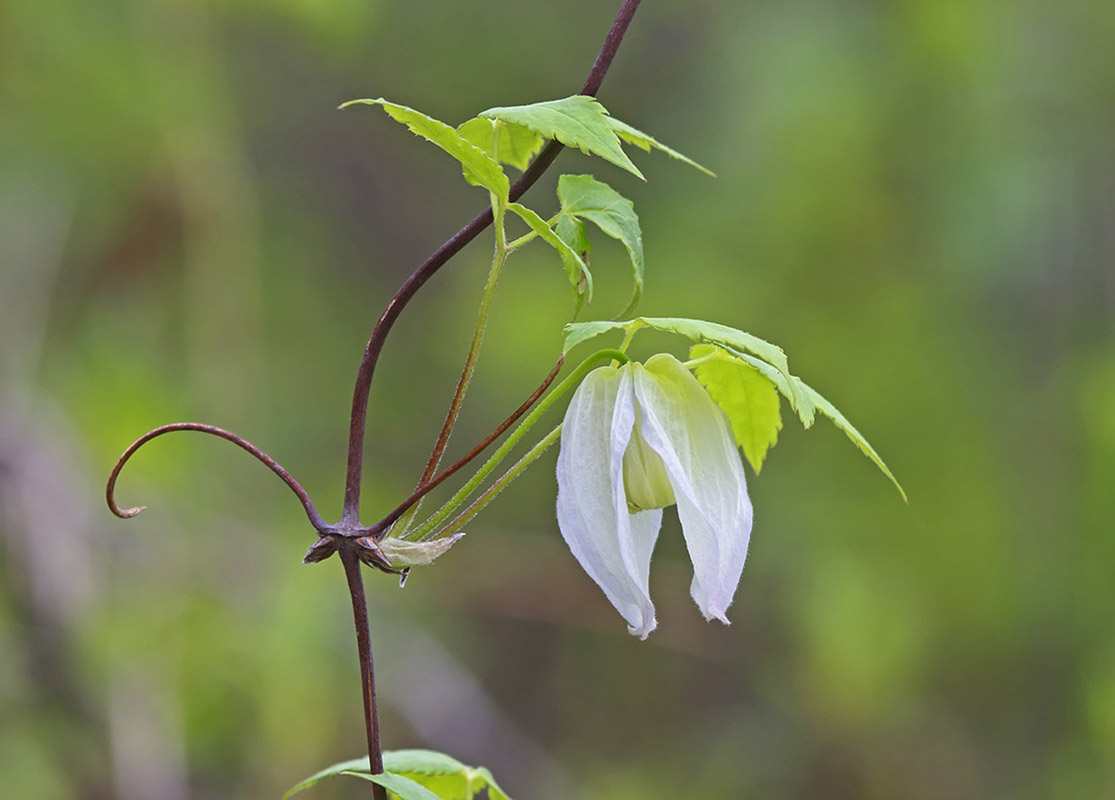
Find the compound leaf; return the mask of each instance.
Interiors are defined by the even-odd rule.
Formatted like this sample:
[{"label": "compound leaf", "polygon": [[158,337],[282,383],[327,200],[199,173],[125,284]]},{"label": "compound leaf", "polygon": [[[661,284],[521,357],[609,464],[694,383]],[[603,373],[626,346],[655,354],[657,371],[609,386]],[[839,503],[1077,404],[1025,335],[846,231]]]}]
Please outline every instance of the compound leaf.
[{"label": "compound leaf", "polygon": [[632,295],[627,307],[619,316],[625,316],[637,303],[644,288],[644,261],[642,235],[639,220],[632,203],[606,184],[588,175],[563,175],[559,178],[557,194],[562,207],[562,216],[590,221],[607,235],[620,241],[626,247],[632,267],[634,285]]},{"label": "compound leaf", "polygon": [[462,165],[467,180],[488,190],[506,202],[509,191],[509,180],[501,167],[489,154],[465,138],[453,127],[406,106],[390,103],[382,98],[353,100],[341,105],[343,109],[355,104],[379,105],[392,118],[405,125],[415,134],[431,142],[456,159]]},{"label": "compound leaf", "polygon": [[899,492],[905,502],[909,502],[904,490],[892,473],[874,449],[857,429],[845,418],[843,414],[824,397],[799,379],[796,379],[799,391],[807,396],[818,411],[831,419],[836,426],[842,430],[848,437],[890,480]]},{"label": "compound leaf", "polygon": [[588,267],[578,251],[562,238],[534,211],[517,203],[509,203],[507,209],[518,215],[541,238],[558,251],[571,283],[575,301],[579,307],[585,298],[591,303],[592,293],[592,277]]},{"label": "compound leaf", "polygon": [[[461,136],[488,154],[492,158],[515,167],[523,171],[541,148],[544,141],[543,137],[524,126],[512,123],[500,123],[496,120],[476,117],[466,122],[457,128]],[[499,136],[497,152],[495,145],[497,126]]]},{"label": "compound leaf", "polygon": [[638,147],[649,153],[652,148],[660,150],[669,156],[697,169],[711,177],[716,177],[715,173],[684,155],[663,144],[652,137],[613,117],[608,117],[609,124],[621,140]]},{"label": "compound leaf", "polygon": [[527,105],[491,108],[480,113],[480,117],[499,120],[523,126],[543,137],[557,140],[568,146],[579,148],[584,153],[599,156],[645,180],[642,174],[622,149],[619,137],[612,126],[606,109],[594,98],[583,95],[575,95],[566,98]]}]

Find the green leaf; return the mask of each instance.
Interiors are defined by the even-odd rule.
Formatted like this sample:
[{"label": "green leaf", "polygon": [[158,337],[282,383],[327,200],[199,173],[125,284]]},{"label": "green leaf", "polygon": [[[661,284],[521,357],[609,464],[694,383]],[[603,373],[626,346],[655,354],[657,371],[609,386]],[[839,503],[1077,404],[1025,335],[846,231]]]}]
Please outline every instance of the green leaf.
[{"label": "green leaf", "polygon": [[658,149],[671,157],[691,166],[712,177],[716,177],[715,173],[675,150],[659,142],[652,137],[613,117],[608,117],[609,123],[619,138],[623,141],[641,148],[646,152],[650,152],[652,148]]},{"label": "green leaf", "polygon": [[[499,124],[497,120],[477,117],[464,123],[457,129],[461,136],[488,154],[492,158],[515,167],[524,171],[542,146],[545,139],[525,126],[512,123]],[[495,130],[498,125],[499,132],[499,145],[497,153],[495,146]]]},{"label": "green leaf", "polygon": [[844,431],[849,438],[891,481],[898,490],[904,501],[908,503],[906,493],[892,473],[874,449],[854,426],[844,417],[842,413],[825,398],[799,379],[795,379],[800,393],[806,394],[817,410],[831,419],[837,427]]},{"label": "green leaf", "polygon": [[452,800],[446,796],[437,794],[419,783],[407,777],[389,772],[377,774],[372,774],[365,772],[345,771],[340,774],[364,779],[382,786],[400,800]]},{"label": "green leaf", "polygon": [[498,785],[489,771],[482,767],[469,767],[449,755],[429,750],[411,749],[383,752],[384,774],[374,775],[369,774],[369,761],[367,757],[339,763],[317,773],[288,791],[284,796],[284,800],[325,778],[337,775],[348,775],[372,781],[387,788],[393,796],[406,800],[472,800],[485,789],[489,800],[510,800]]},{"label": "green leaf", "polygon": [[488,800],[510,800],[496,783],[490,772],[482,767],[473,768],[466,765],[449,755],[434,751],[421,749],[384,752],[384,768],[395,774],[403,775],[431,791],[444,800],[472,800],[482,789],[488,789]]},{"label": "green leaf", "polygon": [[509,181],[503,170],[489,154],[462,136],[455,128],[413,109],[378,98],[353,100],[341,105],[343,109],[355,104],[379,105],[392,118],[405,125],[415,134],[430,141],[455,158],[463,167],[468,181],[487,189],[503,201],[507,201],[509,190]]},{"label": "green leaf", "polygon": [[578,345],[595,337],[614,330],[623,330],[630,323],[617,321],[600,320],[566,324],[564,328],[565,334],[563,346],[563,354],[567,354]]},{"label": "green leaf", "polygon": [[283,795],[283,800],[288,800],[291,796],[311,787],[323,779],[351,771],[369,772],[369,757],[359,758],[335,764],[320,771],[294,786]]},{"label": "green leaf", "polygon": [[641,228],[632,203],[606,184],[588,175],[562,175],[559,180],[557,193],[562,206],[562,215],[590,221],[606,234],[620,241],[627,249],[632,266],[634,283],[632,295],[627,307],[619,316],[624,316],[636,305],[642,293],[644,284],[644,260]]},{"label": "green leaf", "polygon": [[591,252],[591,243],[587,235],[586,227],[583,221],[573,217],[563,215],[559,217],[555,230],[558,236],[564,241],[576,252],[583,256]]},{"label": "green leaf", "polygon": [[815,408],[811,399],[799,386],[802,382],[796,376],[792,376],[788,379],[784,374],[768,363],[754,356],[739,351],[733,348],[725,347],[726,351],[750,364],[766,376],[787,399],[796,411],[803,425],[807,429],[813,425],[815,418]]},{"label": "green leaf", "polygon": [[[587,236],[586,227],[583,221],[572,217],[561,215],[554,229],[559,238],[568,245],[573,252],[579,255],[579,259],[587,268],[589,264],[589,256],[592,246]],[[578,261],[570,258],[562,252],[563,264],[568,274],[572,275],[578,267]],[[578,301],[585,296],[584,292],[592,287],[587,284],[577,286],[577,295]]]},{"label": "green leaf", "polygon": [[507,208],[522,218],[535,233],[558,251],[572,286],[575,303],[579,306],[584,298],[591,302],[592,296],[592,276],[587,265],[579,253],[575,250],[562,238],[538,215],[532,210],[517,203],[510,203]]},{"label": "green leaf", "polygon": [[642,174],[622,149],[619,137],[613,128],[607,110],[594,98],[582,95],[575,95],[562,99],[518,106],[492,108],[480,113],[480,117],[501,120],[523,126],[548,139],[555,139],[568,146],[576,147],[587,154],[597,155],[645,180]]},{"label": "green leaf", "polygon": [[721,324],[684,318],[637,317],[631,320],[620,322],[600,322],[570,323],[565,326],[565,352],[584,341],[611,330],[622,329],[630,334],[644,327],[671,332],[684,336],[694,342],[714,344],[742,358],[745,353],[751,353],[774,368],[781,376],[781,381],[775,381],[777,387],[783,388],[794,409],[798,411],[799,399],[794,377],[789,372],[788,363],[785,353],[777,346],[750,334]]},{"label": "green leaf", "polygon": [[690,359],[701,360],[694,368],[696,376],[712,398],[727,414],[734,436],[757,475],[768,450],[777,443],[778,433],[782,426],[779,397],[773,382],[752,365],[720,348],[712,345],[694,345],[690,351]]},{"label": "green leaf", "polygon": [[447,754],[426,749],[409,749],[394,751],[385,751],[383,757],[385,769],[395,773],[404,774],[447,775],[461,772],[467,768],[462,762]]}]

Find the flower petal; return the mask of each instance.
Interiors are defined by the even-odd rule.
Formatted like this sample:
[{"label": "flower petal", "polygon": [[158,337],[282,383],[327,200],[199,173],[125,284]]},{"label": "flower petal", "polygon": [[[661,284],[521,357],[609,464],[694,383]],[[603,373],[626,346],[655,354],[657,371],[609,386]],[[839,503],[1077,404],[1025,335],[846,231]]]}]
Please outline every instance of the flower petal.
[{"label": "flower petal", "polygon": [[644,639],[657,625],[649,593],[649,565],[662,514],[657,510],[632,515],[627,511],[621,473],[618,485],[613,477],[622,467],[622,454],[630,437],[634,416],[633,388],[629,374],[625,382],[620,369],[606,367],[592,371],[578,387],[565,416],[557,465],[558,494],[557,513],[560,530],[575,557],[629,624],[630,632]]},{"label": "flower petal", "polygon": [[706,619],[716,618],[728,624],[725,613],[733,598],[743,569],[753,521],[753,509],[748,497],[742,464],[724,414],[688,370],[675,357],[660,353],[633,371],[635,394],[642,416],[641,426],[644,439],[661,457],[675,491],[683,533],[695,572],[690,592]]}]

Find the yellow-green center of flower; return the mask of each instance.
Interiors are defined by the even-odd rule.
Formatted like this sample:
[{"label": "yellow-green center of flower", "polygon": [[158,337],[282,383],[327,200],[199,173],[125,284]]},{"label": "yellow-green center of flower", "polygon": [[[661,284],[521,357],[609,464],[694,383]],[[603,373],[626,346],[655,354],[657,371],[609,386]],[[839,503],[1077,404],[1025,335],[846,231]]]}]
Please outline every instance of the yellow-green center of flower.
[{"label": "yellow-green center of flower", "polygon": [[628,510],[632,513],[644,510],[668,507],[676,502],[674,491],[669,481],[662,458],[644,441],[641,430],[641,412],[637,410],[635,423],[631,438],[623,457],[623,479]]}]

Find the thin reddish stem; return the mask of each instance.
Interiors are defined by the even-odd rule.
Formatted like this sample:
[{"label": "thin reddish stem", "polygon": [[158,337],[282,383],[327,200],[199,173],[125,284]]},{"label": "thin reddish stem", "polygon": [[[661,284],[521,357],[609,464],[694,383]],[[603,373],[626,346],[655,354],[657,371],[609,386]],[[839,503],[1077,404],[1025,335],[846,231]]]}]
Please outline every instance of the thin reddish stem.
[{"label": "thin reddish stem", "polygon": [[138,506],[126,509],[119,508],[115,499],[115,485],[121,471],[132,455],[148,442],[165,434],[177,431],[191,431],[204,433],[224,439],[243,449],[265,465],[284,482],[299,499],[311,524],[319,533],[326,532],[329,528],[317,511],[307,492],[286,470],[265,452],[239,435],[215,426],[192,422],[181,422],[161,426],[146,433],[130,445],[119,458],[110,475],[106,488],[106,499],[111,512],[121,518],[131,518],[143,511],[147,506]]},{"label": "thin reddish stem", "polygon": [[[370,388],[375,369],[386,338],[398,316],[421,286],[449,260],[494,221],[490,207],[478,215],[434,252],[403,284],[390,301],[371,334],[358,370],[351,411],[344,504],[342,523],[359,526],[359,510],[363,463],[363,455]],[[624,0],[580,93],[587,95],[595,95],[608,71],[629,24],[641,0]],[[561,143],[551,141],[511,187],[509,200],[516,201],[536,182],[562,149]]]},{"label": "thin reddish stem", "polygon": [[420,484],[413,494],[405,500],[371,528],[367,534],[379,538],[389,529],[391,525],[415,503],[479,455],[527,412],[555,380],[566,360],[563,354],[542,383],[523,404],[467,454],[435,477]]},{"label": "thin reddish stem", "polygon": [[[343,564],[352,602],[359,654],[370,769],[371,774],[379,774],[383,772],[382,750],[379,727],[373,662],[366,600],[360,567],[359,555],[349,541],[338,553]],[[373,784],[372,795],[375,800],[387,800],[386,790],[377,784]]]}]

